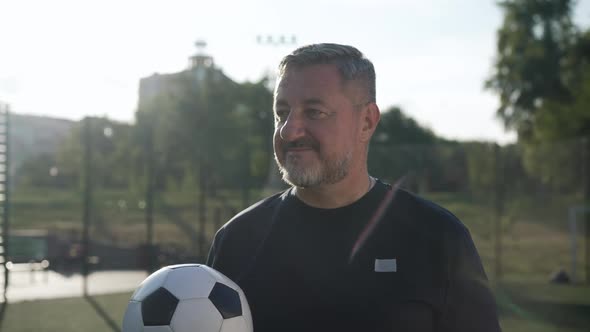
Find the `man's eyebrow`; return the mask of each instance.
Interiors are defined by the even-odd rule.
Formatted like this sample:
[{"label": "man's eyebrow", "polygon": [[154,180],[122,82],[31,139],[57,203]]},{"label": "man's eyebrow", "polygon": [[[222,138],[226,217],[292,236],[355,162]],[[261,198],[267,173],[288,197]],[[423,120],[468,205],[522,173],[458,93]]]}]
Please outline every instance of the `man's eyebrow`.
[{"label": "man's eyebrow", "polygon": [[286,100],[280,99],[275,101],[275,105],[274,105],[275,107],[280,106],[288,107],[289,106],[288,102],[284,101]]},{"label": "man's eyebrow", "polygon": [[[308,105],[316,105],[325,106],[325,104],[321,99],[315,98],[310,98],[303,101],[303,104]],[[283,99],[279,99],[275,101],[275,106],[282,106],[289,107],[289,103],[285,100]]]}]

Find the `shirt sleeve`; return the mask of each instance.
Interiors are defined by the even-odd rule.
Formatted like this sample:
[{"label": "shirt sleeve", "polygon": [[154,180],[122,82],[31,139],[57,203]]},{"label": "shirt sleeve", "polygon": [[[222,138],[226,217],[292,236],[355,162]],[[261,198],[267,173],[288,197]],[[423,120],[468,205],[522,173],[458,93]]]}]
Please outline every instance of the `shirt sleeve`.
[{"label": "shirt sleeve", "polygon": [[224,228],[220,228],[217,232],[214,238],[208,253],[207,258],[205,264],[206,265],[212,268],[216,268],[216,264],[215,264],[220,248],[221,244],[224,234]]},{"label": "shirt sleeve", "polygon": [[492,332],[501,331],[498,320],[496,304],[478,253],[468,230],[463,225],[459,230],[458,235],[448,237],[447,245],[452,248],[446,252],[450,253],[449,262],[449,275],[447,283],[446,304],[442,319],[443,331],[454,331],[459,332],[466,331]]}]

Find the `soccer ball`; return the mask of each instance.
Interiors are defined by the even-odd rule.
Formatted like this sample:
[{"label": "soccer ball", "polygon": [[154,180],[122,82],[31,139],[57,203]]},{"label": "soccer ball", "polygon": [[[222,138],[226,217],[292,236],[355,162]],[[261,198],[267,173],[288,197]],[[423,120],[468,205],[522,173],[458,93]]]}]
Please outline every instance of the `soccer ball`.
[{"label": "soccer ball", "polygon": [[122,328],[123,332],[224,332],[253,332],[253,327],[250,309],[243,292],[238,285],[219,272],[205,265],[193,264],[182,264],[164,267],[150,275],[139,286],[132,296],[129,302],[123,319]]}]

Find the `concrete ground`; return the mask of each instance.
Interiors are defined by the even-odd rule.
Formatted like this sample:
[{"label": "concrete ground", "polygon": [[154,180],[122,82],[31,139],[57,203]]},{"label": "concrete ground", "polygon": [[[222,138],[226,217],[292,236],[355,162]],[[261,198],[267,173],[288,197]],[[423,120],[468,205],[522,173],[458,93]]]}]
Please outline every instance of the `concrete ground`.
[{"label": "concrete ground", "polygon": [[[84,287],[84,278],[78,273],[67,275],[63,275],[50,270],[40,271],[21,270],[17,271],[11,271],[9,279],[9,285],[6,296],[9,303],[43,299],[60,298],[82,296]],[[147,272],[134,270],[122,271],[102,271],[92,272],[88,277],[86,282],[88,295],[92,295],[133,291],[147,276]],[[4,288],[3,275],[3,270],[0,276],[0,302],[3,301],[1,294]]]}]

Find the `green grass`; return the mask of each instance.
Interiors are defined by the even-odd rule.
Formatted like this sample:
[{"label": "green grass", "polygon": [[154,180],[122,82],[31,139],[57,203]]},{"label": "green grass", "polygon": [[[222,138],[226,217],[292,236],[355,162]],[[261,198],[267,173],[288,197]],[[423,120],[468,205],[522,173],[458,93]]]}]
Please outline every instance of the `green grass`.
[{"label": "green grass", "polygon": [[[496,287],[495,291],[500,314],[500,323],[504,332],[581,332],[590,330],[590,287],[514,282],[506,282]],[[14,303],[7,306],[3,319],[0,324],[0,330],[14,332],[43,332],[50,331],[73,332],[83,331],[87,332],[120,331],[123,315],[131,293],[110,294],[88,298],[73,298]]]},{"label": "green grass", "polygon": [[[515,280],[543,282],[547,281],[552,273],[561,268],[565,268],[569,274],[571,265],[571,246],[567,221],[567,205],[575,205],[575,198],[564,196],[549,203],[545,202],[534,204],[534,199],[530,197],[523,197],[506,202],[506,211],[501,220],[502,227],[501,248],[501,277],[511,280]],[[468,227],[481,257],[488,275],[493,278],[496,272],[495,268],[496,258],[494,247],[493,228],[496,221],[492,202],[484,199],[458,193],[433,193],[425,196],[451,211]],[[584,257],[583,242],[581,231],[578,238],[578,249],[577,260],[578,272],[577,279],[583,278],[582,271]]]},{"label": "green grass", "polygon": [[504,282],[497,287],[495,291],[496,299],[501,317],[501,323],[504,331],[588,331],[590,327],[590,287],[578,285],[557,285],[545,283],[512,282],[508,283]]},{"label": "green grass", "polygon": [[[578,204],[576,198],[565,196],[539,199],[532,196],[507,199],[502,223],[502,278],[509,281],[497,285],[496,294],[501,315],[501,324],[504,331],[564,331],[569,332],[590,331],[590,287],[559,286],[547,284],[550,274],[559,268],[570,268],[570,245],[567,224],[567,206]],[[23,331],[111,331],[120,324],[130,293],[94,297],[90,300],[81,298],[15,303],[7,306],[0,331],[18,332]],[[12,198],[12,229],[80,230],[82,211],[81,191],[36,190],[16,190]],[[140,207],[141,193],[96,190],[95,194],[94,219],[91,235],[93,239],[105,239],[125,245],[140,244],[145,238],[145,211]],[[463,193],[430,193],[425,196],[445,207],[459,217],[469,228],[488,274],[493,280],[495,261],[492,232],[495,217],[492,200]],[[155,242],[180,244],[194,252],[198,249],[194,237],[177,226],[163,210],[164,203],[176,212],[177,216],[199,233],[198,193],[193,192],[173,192],[158,196],[154,218]],[[217,226],[231,218],[228,207],[238,212],[243,206],[240,192],[219,191],[217,198],[208,200],[205,236],[210,241]],[[583,238],[578,239],[578,271],[583,271]],[[249,195],[252,202],[267,194],[253,191]],[[214,218],[216,209],[222,211],[219,219]],[[578,274],[579,280],[585,276]]]},{"label": "green grass", "polygon": [[[566,195],[559,196],[555,195],[549,201],[532,196],[507,199],[505,205],[505,213],[502,217],[502,276],[511,280],[546,281],[551,273],[560,268],[570,269],[570,243],[567,225],[567,206],[576,204],[576,198]],[[180,245],[201,257],[203,252],[194,250],[207,247],[208,243],[200,245],[197,234],[203,231],[206,242],[210,241],[217,228],[243,207],[241,191],[218,190],[215,198],[208,199],[205,229],[201,230],[200,215],[198,209],[198,192],[184,191],[158,193],[154,210],[154,231],[156,243]],[[42,189],[37,190],[20,188],[13,193],[11,229],[24,229],[31,228],[52,230],[66,234],[81,234],[82,222],[81,194],[79,190],[66,191]],[[141,208],[142,193],[97,189],[94,194],[93,218],[90,236],[95,240],[128,246],[138,246],[146,239],[145,210]],[[495,219],[493,204],[489,197],[478,196],[465,193],[426,193],[425,197],[438,203],[457,215],[469,228],[489,276],[494,277],[495,255],[492,232]],[[178,226],[165,208],[171,209],[184,224],[189,226],[193,231]],[[251,190],[250,201],[254,202],[269,192]],[[582,248],[583,241],[580,235],[578,261],[580,274],[584,256]]]},{"label": "green grass", "polygon": [[561,326],[557,326],[550,323],[539,322],[527,319],[511,317],[507,317],[500,320],[500,324],[503,332],[585,332],[589,331],[585,328],[569,328]]},{"label": "green grass", "polygon": [[[80,236],[82,227],[82,193],[78,190],[57,190],[23,188],[15,191],[11,201],[11,229],[42,229],[68,235]],[[137,246],[144,242],[146,237],[145,230],[146,211],[142,196],[136,193],[120,191],[96,190],[93,195],[92,217],[90,235],[94,240],[118,244],[123,243],[127,246]],[[198,192],[172,192],[157,195],[153,213],[155,240],[159,243],[178,243],[190,249],[195,247],[195,236],[174,224],[174,219],[179,220],[193,228],[196,232],[200,232],[200,215],[198,209]],[[205,239],[210,240],[217,228],[242,208],[241,192],[228,192],[219,190],[216,197],[208,199],[205,227]],[[257,200],[260,193],[252,191],[250,195],[251,200]],[[178,218],[172,218],[166,209],[172,210]]]},{"label": "green grass", "polygon": [[[123,315],[131,293],[118,294],[96,296],[89,299],[81,298],[74,298],[23,302],[6,305],[3,319],[0,326],[0,330],[14,332],[36,332],[54,331],[69,332],[80,331],[91,332],[118,331],[113,329],[114,325],[120,329]],[[106,315],[101,316],[100,311]],[[96,306],[92,303],[99,304]]]}]

